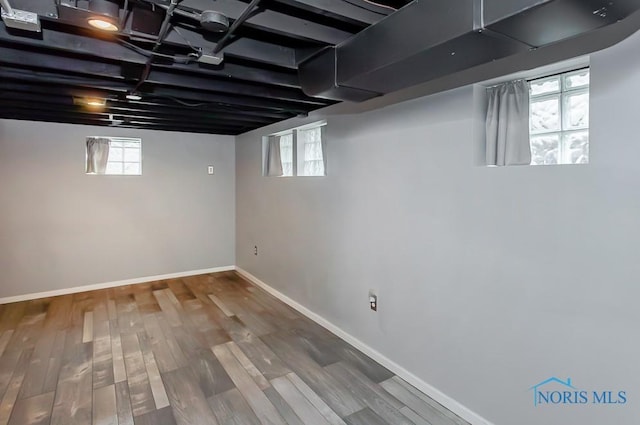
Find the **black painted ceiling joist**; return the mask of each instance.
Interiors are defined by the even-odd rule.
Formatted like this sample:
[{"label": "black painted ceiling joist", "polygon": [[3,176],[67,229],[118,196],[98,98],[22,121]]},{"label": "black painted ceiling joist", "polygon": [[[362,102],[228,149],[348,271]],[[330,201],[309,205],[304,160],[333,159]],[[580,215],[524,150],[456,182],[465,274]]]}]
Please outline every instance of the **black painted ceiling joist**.
[{"label": "black painted ceiling joist", "polygon": [[[198,74],[175,73],[162,69],[155,69],[148,75],[147,82],[158,86],[175,87],[221,93],[227,93],[280,100],[295,101],[300,103],[321,106],[330,103],[304,95],[300,89],[242,83],[210,77],[205,77]],[[66,57],[60,57],[52,63],[48,54],[32,52],[28,55],[19,50],[4,48],[0,47],[0,63],[24,69],[42,69],[55,74],[69,73],[78,76],[96,77],[123,81],[121,65],[116,63],[98,62]]]},{"label": "black painted ceiling joist", "polygon": [[[42,33],[27,33],[8,29],[0,22],[0,117],[97,125],[114,125],[114,120],[121,127],[238,134],[330,105],[335,101],[306,95],[302,92],[298,72],[298,62],[321,49],[347,40],[359,31],[393,13],[384,3],[397,0],[376,0],[382,6],[363,0],[263,0],[222,49],[223,62],[216,66],[195,62],[200,54],[210,54],[223,35],[211,33],[201,27],[197,19],[205,9],[225,13],[233,23],[247,6],[249,0],[182,0],[179,5],[180,11],[171,17],[171,28],[156,52],[164,56],[155,59],[143,85],[139,79],[158,35],[144,19],[162,19],[168,4],[167,0],[140,0],[118,1],[125,24],[119,34],[101,33],[89,28],[81,9],[87,7],[86,1],[79,2],[72,8],[55,0],[10,0],[13,7],[39,14],[42,24]],[[103,111],[91,110],[73,103],[75,98],[82,99],[88,97],[107,98]],[[138,87],[142,100],[128,100],[124,97]],[[153,12],[151,3],[158,3]]]},{"label": "black painted ceiling joist", "polygon": [[[213,114],[220,118],[226,118],[252,122],[271,122],[289,118],[296,114],[278,113],[263,110],[256,110],[248,108],[233,108],[207,104],[198,104],[194,107],[182,106],[170,100],[156,101],[143,100],[139,101],[129,101],[125,99],[110,98],[107,107],[117,113],[127,111],[142,113],[148,113],[158,116],[169,115],[196,119],[209,117]],[[45,93],[32,87],[7,90],[0,89],[0,98],[8,100],[32,102],[32,104],[45,103],[56,105],[74,105],[72,94],[63,90],[49,91]],[[76,92],[76,97],[96,96],[101,98],[100,94],[86,92],[79,95]]]},{"label": "black painted ceiling joist", "polygon": [[[137,122],[129,123],[124,122],[116,126],[119,128],[132,128],[150,130],[170,131],[213,134],[228,135],[235,135],[241,132],[249,131],[251,127],[241,128],[227,128],[219,126],[203,127],[194,127],[188,124],[181,127],[161,125],[143,125]],[[110,120],[95,120],[66,115],[41,115],[37,121],[98,126],[112,126]],[[0,118],[19,120],[33,121],[31,114],[23,114],[11,112],[0,112]]]},{"label": "black painted ceiling joist", "polygon": [[[5,27],[0,26],[0,46],[6,46],[10,48],[18,48],[24,56],[25,45],[34,51],[50,55],[64,55],[73,54],[91,61],[96,59],[117,61],[123,63],[143,65],[146,60],[145,56],[119,44],[107,41],[80,35],[48,31],[43,34],[43,39],[26,39],[8,33]],[[218,67],[200,65],[196,63],[186,64],[157,64],[156,68],[169,69],[204,76],[210,76],[295,88],[299,88],[299,81],[296,73],[285,69],[280,70],[237,64],[227,61],[224,66]]]},{"label": "black painted ceiling joist", "polygon": [[[219,102],[238,105],[264,107],[277,110],[301,112],[308,108],[314,109],[330,103],[319,100],[306,102],[296,98],[287,98],[283,96],[281,100],[273,99],[263,92],[258,97],[246,87],[242,89],[248,93],[244,94],[235,92],[226,85],[215,86],[209,87],[220,91],[208,92],[201,88],[185,84],[181,85],[171,84],[161,79],[155,79],[149,81],[155,84],[152,92],[143,91],[144,96],[191,100],[214,103]],[[19,69],[3,67],[0,71],[0,78],[21,82],[39,83],[44,86],[51,83],[59,85],[70,85],[85,89],[91,89],[114,92],[124,94],[131,90],[131,85],[123,80],[118,76],[105,77],[96,75],[89,77],[70,75],[62,75],[54,72],[24,69]]]},{"label": "black painted ceiling joist", "polygon": [[331,18],[365,26],[373,24],[391,13],[392,9],[385,9],[374,11],[356,3],[350,3],[345,1],[327,0],[275,0],[276,2]]},{"label": "black painted ceiling joist", "polygon": [[0,99],[0,107],[10,110],[26,111],[30,110],[40,113],[50,111],[54,111],[57,113],[92,116],[108,117],[110,114],[115,116],[119,119],[124,119],[137,120],[146,122],[179,126],[185,123],[190,123],[196,126],[203,122],[206,126],[210,126],[209,122],[214,122],[220,120],[224,120],[225,125],[237,127],[251,126],[256,124],[265,125],[265,119],[255,119],[240,117],[231,117],[223,114],[212,112],[198,115],[197,117],[172,114],[168,111],[165,113],[160,113],[146,114],[145,111],[138,111],[122,108],[113,107],[109,105],[103,108],[95,108],[83,106],[53,104],[45,102],[40,102],[35,106],[31,102],[22,100],[10,99]]},{"label": "black painted ceiling joist", "polygon": [[[163,88],[156,88],[153,94],[145,94],[144,99],[148,102],[163,103],[170,107],[174,105],[178,107],[199,108],[220,108],[232,111],[241,111],[245,113],[265,111],[275,122],[303,112],[307,109],[294,104],[282,102],[275,102],[265,99],[250,99],[240,96],[232,96],[200,93],[177,89]],[[2,75],[2,70],[0,70],[0,91],[15,91],[29,93],[55,92],[61,95],[93,97],[102,97],[123,99],[126,91],[119,87],[99,88],[75,85],[62,80],[53,80],[47,77],[38,79],[25,77],[18,79],[9,74]],[[279,118],[270,114],[276,114],[284,118]],[[57,84],[52,86],[52,82]]]},{"label": "black painted ceiling joist", "polygon": [[[254,14],[244,23],[247,27],[274,34],[305,40],[331,44],[337,44],[349,38],[353,33],[330,26],[274,11],[264,7],[260,12]],[[238,0],[217,0],[213,5],[210,0],[184,0],[179,5],[179,9],[192,9],[201,11],[210,9],[214,9],[219,12],[234,20],[238,18],[246,8],[247,4]],[[153,3],[167,5],[163,1],[153,1]]]}]

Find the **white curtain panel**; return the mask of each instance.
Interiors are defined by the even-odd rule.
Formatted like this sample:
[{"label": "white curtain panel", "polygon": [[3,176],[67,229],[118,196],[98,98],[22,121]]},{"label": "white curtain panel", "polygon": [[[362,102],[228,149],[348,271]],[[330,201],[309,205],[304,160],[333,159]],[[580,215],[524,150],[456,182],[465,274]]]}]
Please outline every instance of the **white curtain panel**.
[{"label": "white curtain panel", "polygon": [[486,121],[486,161],[487,165],[503,166],[508,165],[529,165],[531,161],[531,153],[529,139],[529,86],[526,80],[517,80],[493,87],[488,89],[488,105]]},{"label": "white curtain panel", "polygon": [[105,174],[108,160],[110,143],[110,139],[104,138],[89,137],[86,141],[87,160],[86,169],[86,173],[95,174]]},{"label": "white curtain panel", "polygon": [[280,149],[280,136],[268,136],[267,159],[267,176],[282,176],[283,172]]}]

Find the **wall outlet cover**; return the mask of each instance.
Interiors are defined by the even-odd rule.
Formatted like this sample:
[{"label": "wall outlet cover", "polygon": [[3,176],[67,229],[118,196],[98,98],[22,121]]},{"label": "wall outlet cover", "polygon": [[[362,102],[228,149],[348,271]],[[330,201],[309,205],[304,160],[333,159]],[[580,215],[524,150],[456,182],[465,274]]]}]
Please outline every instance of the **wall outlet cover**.
[{"label": "wall outlet cover", "polygon": [[377,311],[378,305],[378,297],[374,291],[370,290],[369,293],[369,297],[370,309],[374,311]]}]

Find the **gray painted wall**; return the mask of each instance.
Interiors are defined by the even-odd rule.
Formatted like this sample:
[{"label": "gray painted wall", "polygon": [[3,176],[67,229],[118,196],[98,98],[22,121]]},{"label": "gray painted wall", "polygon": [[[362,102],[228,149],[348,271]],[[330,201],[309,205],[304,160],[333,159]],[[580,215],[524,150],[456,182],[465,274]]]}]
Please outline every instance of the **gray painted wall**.
[{"label": "gray painted wall", "polygon": [[[234,141],[232,137],[4,120],[0,121],[0,297],[31,293],[234,264],[235,190]],[[90,135],[142,137],[143,141],[143,176],[97,176],[84,174],[85,138]],[[215,165],[215,175],[209,177],[206,166]]]},{"label": "gray painted wall", "polygon": [[[592,56],[591,164],[584,166],[486,168],[477,164],[482,151],[481,132],[482,89],[468,87],[358,115],[325,117],[319,112],[304,122],[328,118],[328,176],[323,178],[270,178],[261,176],[261,136],[303,123],[296,119],[236,138],[237,206],[237,265],[335,324],[474,411],[498,425],[636,424],[640,413],[640,341],[637,336],[640,319],[640,264],[637,247],[640,240],[640,147],[637,114],[640,109],[640,33],[620,44]],[[570,378],[580,390],[626,390],[630,401],[624,406],[535,406],[529,387],[551,376]],[[379,291],[379,313],[368,311],[367,296],[369,288]],[[259,256],[253,256],[253,245],[259,246]]]}]

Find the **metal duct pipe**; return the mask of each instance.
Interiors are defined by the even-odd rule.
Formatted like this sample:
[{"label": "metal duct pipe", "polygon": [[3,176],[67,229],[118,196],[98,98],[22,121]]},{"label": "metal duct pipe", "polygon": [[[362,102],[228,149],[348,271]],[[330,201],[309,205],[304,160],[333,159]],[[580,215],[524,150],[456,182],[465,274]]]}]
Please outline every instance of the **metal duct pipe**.
[{"label": "metal duct pipe", "polygon": [[0,6],[4,9],[5,13],[9,15],[13,15],[14,13],[12,8],[10,5],[8,0],[0,0]]},{"label": "metal duct pipe", "polygon": [[170,20],[179,3],[181,0],[172,0],[167,10],[158,35],[151,52],[152,53],[147,60],[140,79],[133,90],[133,93],[138,92],[141,86],[145,83],[149,76],[151,71],[151,67],[155,58],[154,55],[162,44],[171,26]]},{"label": "metal duct pipe", "polygon": [[524,64],[521,69],[531,69],[531,61],[523,61],[523,55],[535,56],[539,61],[542,55],[532,53],[564,43],[573,46],[557,61],[599,49],[585,36],[617,23],[640,10],[640,0],[516,0],[508,2],[496,0],[422,1],[416,0],[385,19],[369,27],[337,46],[323,50],[299,64],[299,77],[305,94],[340,100],[360,101],[423,83],[464,73],[467,84],[498,76],[478,73],[475,81],[467,75],[473,70],[498,61],[510,69],[515,68],[505,61],[519,61]]}]

